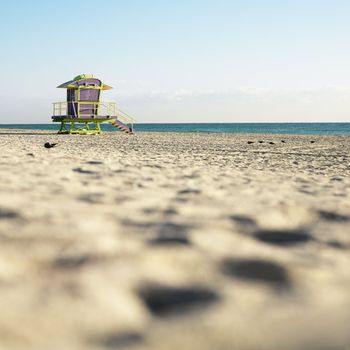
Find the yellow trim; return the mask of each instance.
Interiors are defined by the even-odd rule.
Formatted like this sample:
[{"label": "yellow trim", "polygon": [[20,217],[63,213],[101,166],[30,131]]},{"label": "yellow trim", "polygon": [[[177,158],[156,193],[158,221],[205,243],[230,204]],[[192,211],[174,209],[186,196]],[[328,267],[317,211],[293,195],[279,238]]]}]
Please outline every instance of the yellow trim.
[{"label": "yellow trim", "polygon": [[[135,119],[118,109],[115,102],[108,102],[98,101],[100,102],[81,101],[72,101],[69,103],[77,103],[78,110],[76,115],[79,119],[80,116],[89,116],[92,114],[85,114],[79,113],[80,109],[80,105],[96,105],[98,106],[96,118],[100,115],[108,115],[112,117],[118,117],[122,122],[127,123],[133,124],[135,121]],[[68,105],[68,101],[62,102],[53,102],[53,116],[62,116],[67,115]],[[78,92],[78,98],[80,97]]]}]

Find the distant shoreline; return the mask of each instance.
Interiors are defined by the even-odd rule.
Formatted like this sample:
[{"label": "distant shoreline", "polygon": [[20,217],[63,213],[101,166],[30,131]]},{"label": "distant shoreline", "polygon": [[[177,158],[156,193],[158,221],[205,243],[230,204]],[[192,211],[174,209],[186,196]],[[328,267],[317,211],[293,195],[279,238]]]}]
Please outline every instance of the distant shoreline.
[{"label": "distant shoreline", "polygon": [[[287,138],[297,140],[322,140],[333,139],[337,140],[341,139],[346,140],[350,137],[350,135],[324,134],[280,134],[264,132],[266,133],[256,133],[240,132],[234,133],[202,132],[184,132],[172,131],[168,132],[150,131],[144,131],[138,132],[137,129],[133,136],[128,136],[118,131],[103,131],[101,135],[94,135],[98,137],[102,136],[106,137],[119,135],[123,137],[137,137],[138,134],[146,136],[149,135],[158,135],[162,137],[167,134],[172,137],[191,135],[196,136],[211,137],[215,138],[224,136],[237,138],[241,139],[243,136],[247,141],[251,140],[255,142],[261,139],[267,141],[267,139],[281,139]],[[77,140],[82,137],[87,137],[82,135],[57,134],[57,129],[52,130],[38,129],[27,129],[1,128],[0,126],[0,136],[13,135],[38,135],[36,136],[45,135],[49,135],[72,139],[77,138]]]}]

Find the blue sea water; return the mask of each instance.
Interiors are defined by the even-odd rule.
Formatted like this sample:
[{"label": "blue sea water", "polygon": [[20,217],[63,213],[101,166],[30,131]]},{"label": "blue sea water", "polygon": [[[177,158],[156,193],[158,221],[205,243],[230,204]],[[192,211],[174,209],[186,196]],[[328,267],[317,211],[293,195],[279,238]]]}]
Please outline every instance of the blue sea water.
[{"label": "blue sea water", "polygon": [[[350,136],[350,123],[150,123],[144,124],[140,123],[134,125],[135,132],[192,132],[215,133],[260,133],[283,134],[316,135],[339,135]],[[54,130],[58,130],[58,124],[50,123],[52,124],[0,124],[0,128],[29,129]],[[103,131],[116,131],[116,128],[108,124],[102,124]]]}]

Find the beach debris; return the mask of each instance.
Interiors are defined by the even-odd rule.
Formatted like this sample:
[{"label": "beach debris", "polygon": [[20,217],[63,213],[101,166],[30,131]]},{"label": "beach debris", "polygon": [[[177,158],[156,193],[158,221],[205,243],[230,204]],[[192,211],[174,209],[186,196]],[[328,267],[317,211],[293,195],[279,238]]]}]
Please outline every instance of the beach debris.
[{"label": "beach debris", "polygon": [[58,145],[56,144],[58,143],[52,143],[46,142],[44,145],[44,147],[50,149],[48,148],[52,148]]},{"label": "beach debris", "polygon": [[310,143],[315,143],[316,141],[315,140],[311,140]]},{"label": "beach debris", "polygon": [[255,142],[251,141],[246,142],[249,144],[253,144]]},{"label": "beach debris", "polygon": [[260,140],[257,142],[261,144],[265,142],[261,140]]},{"label": "beach debris", "polygon": [[281,143],[285,143],[285,140],[281,140]]},{"label": "beach debris", "polygon": [[272,145],[274,144],[275,144],[275,143],[271,141],[271,142],[268,143]]}]

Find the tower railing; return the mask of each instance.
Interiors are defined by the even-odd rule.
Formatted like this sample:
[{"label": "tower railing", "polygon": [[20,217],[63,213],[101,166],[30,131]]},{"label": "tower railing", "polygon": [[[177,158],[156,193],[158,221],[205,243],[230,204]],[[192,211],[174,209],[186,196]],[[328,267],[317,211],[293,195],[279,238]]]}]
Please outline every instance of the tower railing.
[{"label": "tower railing", "polygon": [[[97,102],[85,101],[66,101],[62,102],[53,102],[53,117],[64,117],[67,119],[95,119],[116,118],[125,123],[133,125],[136,120],[124,112],[117,108],[117,104],[114,102],[107,102],[101,101]],[[73,115],[68,115],[68,103],[72,104]],[[82,113],[81,110],[89,110],[91,113]]]}]

